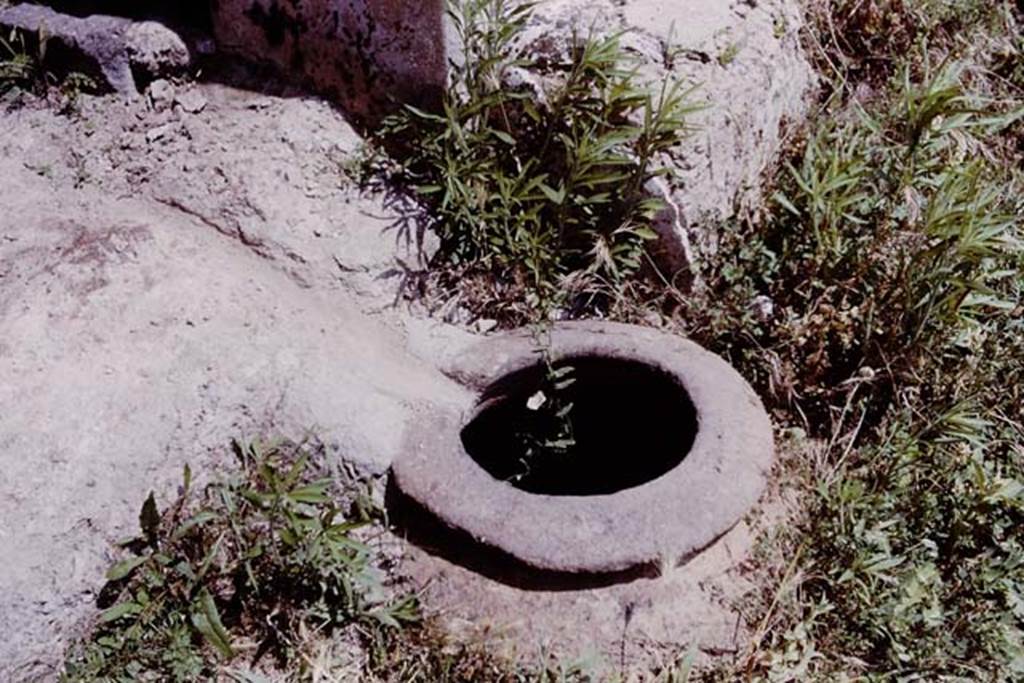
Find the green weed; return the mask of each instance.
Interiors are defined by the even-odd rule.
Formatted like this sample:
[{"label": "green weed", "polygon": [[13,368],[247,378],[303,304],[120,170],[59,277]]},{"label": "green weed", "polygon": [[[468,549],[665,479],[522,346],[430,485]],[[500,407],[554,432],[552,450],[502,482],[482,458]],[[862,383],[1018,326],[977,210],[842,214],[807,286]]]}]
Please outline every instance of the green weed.
[{"label": "green weed", "polygon": [[414,190],[422,201],[441,240],[440,260],[455,269],[483,272],[497,280],[520,285],[514,292],[526,294],[543,317],[551,302],[618,285],[640,270],[646,243],[655,237],[649,222],[660,204],[646,193],[645,184],[667,171],[658,167],[658,156],[678,143],[687,130],[686,116],[692,109],[679,85],[667,85],[653,92],[639,84],[635,66],[620,46],[619,35],[572,37],[564,61],[530,60],[520,42],[534,5],[503,0],[466,0],[453,4],[450,13],[465,52],[465,63],[453,66],[452,83],[439,114],[410,108],[388,121],[379,141],[400,160],[394,178]]},{"label": "green weed", "polygon": [[[832,97],[792,161],[780,171],[774,205],[765,214],[726,233],[717,264],[707,270],[707,290],[688,300],[673,299],[682,327],[710,347],[728,354],[774,401],[779,418],[822,437],[820,446],[784,465],[803,500],[791,524],[772,532],[766,541],[778,555],[764,562],[766,593],[756,597],[755,644],[736,661],[705,674],[711,680],[1003,681],[1024,679],[1024,611],[1020,610],[1024,556],[1024,413],[1020,406],[1024,367],[1024,210],[1018,134],[1024,103],[1020,90],[978,64],[991,64],[991,46],[1005,44],[989,23],[1008,7],[967,2],[942,4],[898,3],[902,11],[922,18],[909,45],[931,43],[898,58],[887,41],[889,82],[866,103]],[[950,56],[964,42],[947,33],[951,26],[974,26],[979,45],[961,61]],[[855,4],[837,2],[833,23]],[[900,21],[898,16],[871,16],[876,23]],[[861,12],[882,3],[856,3]]]},{"label": "green weed", "polygon": [[738,43],[729,43],[719,54],[717,60],[720,66],[726,67],[733,63],[739,55],[741,48]]},{"label": "green weed", "polygon": [[40,77],[39,66],[39,60],[31,53],[26,44],[26,40],[21,32],[13,30],[5,38],[0,35],[0,97],[6,97],[14,91],[31,89]]},{"label": "green weed", "polygon": [[518,480],[542,470],[549,461],[569,456],[577,444],[572,413],[574,405],[565,392],[576,382],[574,366],[558,362],[551,354],[550,326],[546,324],[535,325],[534,333],[537,349],[544,371],[535,392],[530,395],[526,403],[527,414],[530,418],[528,427],[515,434],[519,444],[521,469],[512,479]]},{"label": "green weed", "polygon": [[[193,491],[190,471],[186,467],[181,496],[161,514],[151,493],[140,513],[141,534],[125,543],[132,555],[111,567],[103,594],[106,604],[90,637],[70,650],[63,681],[124,681],[147,680],[188,681],[213,678],[232,661],[245,657],[250,665],[302,673],[302,646],[310,633],[328,635],[348,625],[363,625],[367,630],[395,628],[417,619],[416,602],[411,596],[387,597],[376,551],[357,539],[357,530],[373,521],[374,510],[365,499],[340,490],[326,474],[314,448],[301,445],[255,443],[246,447],[234,444],[239,468],[223,481]],[[348,497],[349,510],[338,507]]]},{"label": "green weed", "polygon": [[[922,377],[957,360],[985,322],[1009,314],[1016,305],[1013,283],[1021,248],[1019,193],[1021,179],[995,160],[991,142],[1018,122],[1024,108],[965,92],[957,65],[947,65],[917,83],[906,77],[891,98],[874,110],[858,109],[846,119],[824,121],[808,139],[799,159],[783,169],[773,215],[759,224],[726,235],[718,267],[707,272],[708,292],[678,302],[687,332],[729,356],[772,397],[798,412],[811,432],[829,432],[856,384],[858,405],[868,406],[870,425],[881,419],[904,386],[922,386]],[[771,320],[758,320],[750,304],[760,297],[772,303]]]},{"label": "green weed", "polygon": [[79,98],[83,93],[96,91],[98,85],[91,77],[79,72],[69,72],[60,77],[44,68],[47,53],[48,35],[42,30],[37,34],[29,34],[13,28],[6,39],[0,36],[0,101],[15,102],[21,93],[30,93],[41,98],[48,98],[52,95],[56,95],[55,105],[61,114],[71,114],[77,111]]},{"label": "green weed", "polygon": [[908,55],[925,46],[939,48],[949,51],[969,47],[968,32],[982,30],[994,33],[1005,31],[1004,23],[1013,9],[1011,0],[822,0],[809,6],[811,56],[818,61],[822,72],[830,77],[825,83],[827,93],[834,89],[848,94],[861,84],[880,87],[908,61]]}]

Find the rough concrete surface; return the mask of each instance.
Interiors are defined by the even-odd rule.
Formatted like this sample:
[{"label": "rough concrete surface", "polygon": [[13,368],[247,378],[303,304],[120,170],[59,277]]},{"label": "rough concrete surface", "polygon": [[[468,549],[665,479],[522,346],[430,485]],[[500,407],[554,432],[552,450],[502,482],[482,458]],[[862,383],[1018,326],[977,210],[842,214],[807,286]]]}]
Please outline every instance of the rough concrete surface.
[{"label": "rough concrete surface", "polygon": [[[313,429],[341,456],[375,473],[385,470],[400,446],[401,425],[415,421],[424,405],[468,402],[468,393],[406,352],[402,327],[386,317],[364,314],[391,300],[396,281],[376,278],[395,263],[395,242],[380,198],[364,199],[339,188],[338,173],[323,167],[332,155],[311,153],[320,144],[343,144],[353,136],[334,111],[303,100],[273,98],[216,86],[202,89],[210,103],[201,116],[156,112],[141,103],[126,105],[113,100],[88,100],[79,119],[70,120],[44,110],[22,110],[5,115],[0,140],[0,536],[5,568],[0,575],[0,680],[49,679],[68,636],[89,613],[117,539],[133,531],[139,504],[151,488],[164,498],[172,494],[183,463],[206,459],[236,436],[270,432],[297,435]],[[146,141],[153,126],[175,125],[174,134]]]},{"label": "rough concrete surface", "polygon": [[743,522],[685,566],[677,568],[666,567],[662,576],[603,586],[531,586],[527,588],[508,583],[507,577],[488,576],[476,562],[453,562],[447,553],[428,544],[412,545],[401,567],[422,590],[422,601],[455,637],[472,642],[479,642],[507,658],[531,665],[556,652],[563,662],[581,661],[594,673],[594,680],[647,680],[630,676],[630,672],[651,670],[688,656],[698,665],[740,653],[750,639],[741,614],[736,607],[754,586],[744,577],[743,562],[749,557],[755,536]]}]

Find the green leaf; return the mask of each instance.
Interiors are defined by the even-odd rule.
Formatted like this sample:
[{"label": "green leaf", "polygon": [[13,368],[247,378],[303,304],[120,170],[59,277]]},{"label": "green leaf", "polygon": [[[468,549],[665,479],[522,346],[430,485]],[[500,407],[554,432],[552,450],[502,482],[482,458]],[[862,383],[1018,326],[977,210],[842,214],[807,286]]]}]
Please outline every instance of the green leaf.
[{"label": "green leaf", "polygon": [[278,532],[280,539],[288,546],[293,547],[298,544],[298,539],[295,533],[290,528],[281,528]]},{"label": "green leaf", "polygon": [[491,133],[500,140],[505,143],[513,147],[516,143],[515,139],[510,135],[503,131],[495,129],[491,129]]},{"label": "green leaf", "polygon": [[197,577],[190,564],[186,561],[182,560],[173,567],[178,573],[191,582],[196,582]]},{"label": "green leaf", "polygon": [[224,627],[214,600],[211,594],[205,588],[200,594],[196,608],[191,617],[192,622],[195,627],[206,639],[212,645],[226,658],[232,658],[234,654],[230,641],[230,635]]},{"label": "green leaf", "polygon": [[150,493],[143,505],[139,517],[140,527],[149,544],[155,546],[157,541],[160,522],[160,515],[155,500],[153,492]]},{"label": "green leaf", "polygon": [[880,574],[886,572],[899,566],[904,562],[905,558],[897,556],[893,557],[880,557],[871,562],[865,567],[867,571],[873,574]]},{"label": "green leaf", "polygon": [[395,629],[400,629],[401,625],[397,619],[386,611],[384,610],[375,610],[369,614],[370,617],[375,619],[383,626]]},{"label": "green leaf", "polygon": [[183,537],[192,529],[217,519],[217,515],[209,511],[203,511],[198,513],[181,524],[174,532],[171,537],[172,542],[179,540]]},{"label": "green leaf", "polygon": [[802,216],[802,212],[784,195],[778,192],[773,194],[772,198],[786,210],[796,216]]},{"label": "green leaf", "polygon": [[566,194],[565,190],[563,189],[557,191],[555,190],[545,183],[542,183],[538,186],[548,199],[553,203],[557,205],[561,205],[564,202]]},{"label": "green leaf", "polygon": [[318,482],[306,486],[294,489],[288,494],[288,498],[296,502],[312,504],[328,502],[329,498],[326,492],[330,482]]},{"label": "green leaf", "polygon": [[658,233],[647,227],[637,227],[632,230],[634,235],[645,241],[652,241],[658,239]]},{"label": "green leaf", "polygon": [[120,603],[102,612],[99,617],[100,623],[107,623],[115,621],[128,616],[137,614],[143,610],[142,606],[135,602]]},{"label": "green leaf", "polygon": [[118,581],[127,577],[137,568],[146,562],[149,558],[145,556],[128,559],[117,563],[108,570],[105,578],[109,581]]}]

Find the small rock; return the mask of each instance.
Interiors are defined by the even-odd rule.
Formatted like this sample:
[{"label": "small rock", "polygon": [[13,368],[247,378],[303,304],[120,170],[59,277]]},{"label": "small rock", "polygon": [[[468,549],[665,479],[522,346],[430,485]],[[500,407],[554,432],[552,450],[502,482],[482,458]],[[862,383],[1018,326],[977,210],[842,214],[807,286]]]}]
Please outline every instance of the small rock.
[{"label": "small rock", "polygon": [[526,69],[519,67],[513,67],[504,74],[504,81],[503,85],[512,90],[529,93],[539,103],[546,107],[548,103],[547,91],[541,78],[534,73]]},{"label": "small rock", "polygon": [[751,300],[748,308],[754,315],[759,322],[765,323],[772,319],[774,315],[774,303],[772,299],[765,295],[760,295]]},{"label": "small rock", "polygon": [[443,314],[443,319],[450,324],[457,325],[468,325],[471,319],[471,314],[469,310],[459,304],[450,308]]},{"label": "small rock", "polygon": [[164,79],[159,79],[152,82],[147,91],[150,102],[154,110],[161,111],[171,107],[175,100],[175,89],[172,83]]},{"label": "small rock", "polygon": [[146,132],[146,141],[151,144],[160,140],[172,133],[176,125],[173,121],[153,128]]},{"label": "small rock", "polygon": [[202,94],[195,90],[191,90],[176,97],[175,102],[184,111],[191,114],[197,114],[204,110],[207,105],[207,100]]},{"label": "small rock", "polygon": [[45,33],[50,47],[44,57],[44,67],[62,72],[76,71],[87,74],[101,92],[114,91],[130,99],[138,95],[140,85],[159,78],[182,73],[191,65],[191,54],[179,35],[162,24],[154,21],[137,22],[125,17],[93,14],[81,17],[56,11],[48,7],[27,3],[10,6],[0,1],[0,35],[15,29],[31,34]]},{"label": "small rock", "polygon": [[124,34],[130,21],[120,17],[101,15],[78,17],[57,12],[48,7],[32,4],[22,4],[6,7],[0,4],[0,34],[6,36],[8,31],[19,30],[31,35],[46,34],[49,48],[43,60],[45,68],[67,72],[67,64],[74,64],[74,70],[96,77],[96,87],[101,91],[113,91],[128,97],[138,94],[124,43]]},{"label": "small rock", "polygon": [[653,250],[653,254],[659,266],[672,281],[676,281],[676,275],[682,272],[686,273],[691,277],[695,277],[697,272],[696,259],[691,244],[683,212],[666,183],[660,178],[653,178],[645,185],[645,190],[649,195],[662,201],[664,206],[654,217],[651,226],[658,235],[658,240]]},{"label": "small rock", "polygon": [[185,43],[178,34],[160,23],[152,21],[132,22],[125,30],[124,39],[129,60],[135,72],[153,79],[181,73],[187,70],[191,62],[191,56]]},{"label": "small rock", "polygon": [[498,321],[491,319],[487,319],[481,318],[476,321],[474,325],[475,331],[480,334],[486,334],[495,329],[498,325]]},{"label": "small rock", "polygon": [[644,313],[643,318],[644,324],[653,328],[660,328],[664,327],[664,319],[662,315],[656,311],[651,310]]}]

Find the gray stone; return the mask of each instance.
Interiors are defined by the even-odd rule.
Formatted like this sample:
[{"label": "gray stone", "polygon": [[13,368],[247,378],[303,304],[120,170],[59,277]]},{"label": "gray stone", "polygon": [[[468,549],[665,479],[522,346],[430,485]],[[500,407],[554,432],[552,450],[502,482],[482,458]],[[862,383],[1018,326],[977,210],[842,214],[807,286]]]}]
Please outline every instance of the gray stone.
[{"label": "gray stone", "polygon": [[187,48],[179,36],[161,24],[154,22],[137,23],[121,17],[98,15],[79,17],[66,15],[44,6],[31,4],[21,4],[0,9],[0,27],[6,31],[16,29],[24,32],[34,40],[43,35],[49,47],[45,52],[44,66],[70,72],[82,72],[98,81],[98,88],[111,90],[125,96],[135,96],[137,92],[135,73],[151,78],[181,73],[189,64],[190,56]]},{"label": "gray stone", "polygon": [[160,23],[153,21],[132,22],[126,28],[124,36],[126,50],[134,72],[148,79],[152,79],[185,73],[189,67],[192,60],[190,52],[184,41],[177,33]]},{"label": "gray stone", "polygon": [[[694,442],[680,464],[649,482],[603,495],[542,495],[528,492],[493,477],[468,455],[459,435],[473,414],[437,410],[430,419],[410,426],[402,455],[392,466],[397,488],[448,527],[468,533],[483,548],[494,548],[541,572],[588,574],[641,572],[688,559],[728,531],[754,505],[763,490],[774,457],[772,426],[758,398],[737,372],[716,355],[671,334],[634,326],[597,322],[556,323],[552,328],[550,353],[556,358],[597,357],[638,361],[670,374],[689,393],[699,424]],[[446,372],[478,392],[516,371],[537,365],[537,341],[531,332],[515,332],[491,337],[458,357]],[[682,424],[644,425],[650,429],[681,429]],[[621,453],[624,463],[644,455],[635,453]],[[607,401],[629,400],[622,396],[608,396]]]},{"label": "gray stone", "polygon": [[498,321],[491,319],[482,318],[475,321],[473,325],[474,331],[480,334],[486,334],[494,330],[498,325]]},{"label": "gray stone", "polygon": [[147,89],[147,94],[151,104],[156,111],[162,111],[170,108],[174,103],[176,91],[175,86],[169,81],[165,79],[159,79],[152,82]]},{"label": "gray stone", "polygon": [[659,237],[651,249],[652,254],[664,277],[673,284],[678,284],[677,276],[681,273],[691,280],[700,271],[693,250],[683,214],[670,189],[662,178],[655,178],[648,182],[645,188],[649,195],[661,200],[664,206],[654,217],[651,225]]},{"label": "gray stone", "polygon": [[190,90],[175,97],[175,102],[184,112],[192,114],[197,114],[203,111],[207,105],[207,100],[198,90]]},{"label": "gray stone", "polygon": [[[48,43],[60,45],[65,53],[74,60],[73,68],[63,65],[70,70],[81,71],[92,77],[101,79],[99,87],[105,87],[124,95],[133,95],[137,93],[124,38],[125,32],[130,22],[122,18],[96,15],[82,18],[65,15],[40,5],[22,4],[0,10],[0,27],[5,30],[17,29],[33,36],[45,36]],[[50,61],[57,50],[47,50]]]},{"label": "gray stone", "polygon": [[756,318],[760,323],[767,323],[772,319],[775,313],[775,307],[774,302],[768,295],[758,295],[752,299],[748,305],[748,309]]},{"label": "gray stone", "polygon": [[151,144],[155,143],[166,138],[181,128],[177,122],[172,121],[152,128],[146,133],[146,141]]}]

